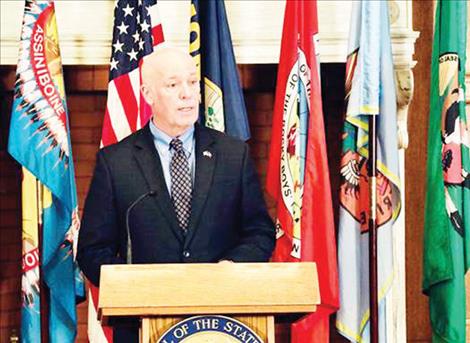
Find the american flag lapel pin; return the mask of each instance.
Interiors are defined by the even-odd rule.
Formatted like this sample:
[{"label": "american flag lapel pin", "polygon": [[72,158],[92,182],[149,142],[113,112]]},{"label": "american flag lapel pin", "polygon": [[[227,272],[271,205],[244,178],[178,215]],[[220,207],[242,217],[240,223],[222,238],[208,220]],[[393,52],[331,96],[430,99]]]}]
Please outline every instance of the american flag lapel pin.
[{"label": "american flag lapel pin", "polygon": [[206,150],[204,151],[203,152],[203,156],[210,158],[212,158],[212,153],[210,151]]}]

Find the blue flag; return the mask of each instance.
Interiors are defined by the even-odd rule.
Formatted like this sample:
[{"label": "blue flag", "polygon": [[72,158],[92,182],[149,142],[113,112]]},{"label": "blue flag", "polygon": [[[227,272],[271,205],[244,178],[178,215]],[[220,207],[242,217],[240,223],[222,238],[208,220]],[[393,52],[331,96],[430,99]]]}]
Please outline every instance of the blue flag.
[{"label": "blue flag", "polygon": [[190,52],[197,64],[201,82],[202,98],[202,106],[204,110],[204,116],[200,119],[207,126],[247,141],[251,137],[245,104],[233,51],[232,42],[225,9],[224,1],[191,0],[190,43]]},{"label": "blue flag", "polygon": [[[50,342],[74,342],[76,334],[76,301],[84,297],[84,287],[83,280],[74,259],[73,248],[79,229],[78,207],[67,111],[54,5],[52,0],[48,1],[26,0],[25,7],[12,111],[8,151],[14,158],[38,180],[39,191],[27,193],[23,185],[23,206],[37,202],[38,224],[42,231],[42,246],[40,250],[36,248],[23,251],[23,277],[22,340],[28,342],[40,342],[39,315],[48,315]],[[30,268],[38,266],[42,269],[45,284],[50,292],[49,314],[38,313],[39,274]],[[26,232],[23,236],[23,249],[32,241]],[[37,264],[30,267],[27,262],[32,261],[32,257],[37,257]],[[32,197],[29,202],[28,194]]]},{"label": "blue flag", "polygon": [[369,239],[368,224],[370,216],[370,185],[367,167],[369,156],[369,116],[376,116],[377,126],[377,153],[376,204],[378,283],[379,311],[379,342],[396,342],[397,338],[386,335],[395,318],[387,318],[387,302],[394,279],[393,248],[393,229],[401,208],[397,134],[396,99],[387,2],[377,1],[359,1],[353,3],[351,24],[346,71],[346,111],[343,134],[343,143],[341,163],[340,203],[338,235],[338,253],[340,296],[340,308],[337,314],[336,326],[339,332],[351,341],[358,342],[370,342],[369,281]]}]

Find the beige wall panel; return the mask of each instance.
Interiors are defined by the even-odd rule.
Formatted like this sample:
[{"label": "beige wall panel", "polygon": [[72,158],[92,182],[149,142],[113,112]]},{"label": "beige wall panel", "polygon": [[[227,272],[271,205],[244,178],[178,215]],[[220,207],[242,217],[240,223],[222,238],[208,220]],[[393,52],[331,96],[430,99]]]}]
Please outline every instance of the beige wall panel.
[{"label": "beige wall panel", "polygon": [[[56,10],[62,54],[64,64],[107,64],[109,60],[114,6],[114,1],[108,0],[81,1],[75,0],[56,0]],[[238,63],[278,63],[285,1],[225,1],[236,57]],[[322,62],[345,62],[349,28],[351,1],[319,1],[318,6],[320,33],[320,53]],[[0,64],[16,64],[24,1],[0,1]],[[404,1],[390,1],[392,17],[392,36],[394,43],[394,56],[396,63],[410,63],[416,36],[411,30],[411,3]],[[172,44],[186,48],[188,44],[189,12],[189,1],[173,0],[159,0],[159,11],[166,39]]]}]

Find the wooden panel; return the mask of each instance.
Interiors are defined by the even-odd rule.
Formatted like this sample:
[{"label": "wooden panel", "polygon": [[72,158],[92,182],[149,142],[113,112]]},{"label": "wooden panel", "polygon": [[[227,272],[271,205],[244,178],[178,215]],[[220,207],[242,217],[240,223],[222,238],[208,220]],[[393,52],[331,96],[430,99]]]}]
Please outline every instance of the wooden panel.
[{"label": "wooden panel", "polygon": [[[149,342],[156,342],[158,338],[159,338],[169,329],[174,325],[181,321],[185,319],[185,317],[162,317],[158,318],[149,318]],[[148,343],[145,340],[144,343]]]},{"label": "wooden panel", "polygon": [[268,316],[267,319],[267,335],[266,339],[267,343],[274,343],[275,341],[275,325],[274,316]]},{"label": "wooden panel", "polygon": [[145,265],[111,265],[102,267],[100,285],[100,311],[104,316],[113,315],[154,315],[177,314],[274,313],[312,312],[320,301],[316,267],[314,263],[234,263],[232,264],[167,264]]},{"label": "wooden panel", "polygon": [[413,30],[420,31],[420,35],[416,42],[414,59],[418,62],[413,70],[415,82],[415,87],[413,99],[409,109],[408,125],[410,142],[405,157],[405,168],[406,180],[405,184],[406,214],[406,283],[407,315],[407,337],[409,342],[426,341],[431,341],[431,333],[428,315],[428,299],[421,292],[422,282],[423,236],[427,147],[427,139],[429,108],[429,92],[434,13],[432,3],[425,1],[413,1]]},{"label": "wooden panel", "polygon": [[117,316],[121,317],[134,316],[138,317],[143,316],[172,315],[191,314],[189,315],[206,314],[237,314],[244,313],[248,314],[263,313],[308,313],[316,311],[316,305],[267,305],[269,304],[261,305],[240,306],[234,305],[218,305],[198,306],[185,304],[181,306],[156,306],[158,305],[150,306],[118,307],[106,307],[101,309],[99,313],[99,318],[107,326],[109,317]]},{"label": "wooden panel", "polygon": [[[251,328],[264,342],[268,342],[268,330],[272,327],[268,326],[270,321],[269,318],[275,318],[272,316],[235,316],[234,319],[239,321]],[[272,329],[274,333],[274,326]]]},{"label": "wooden panel", "polygon": [[146,343],[150,342],[151,337],[151,333],[152,319],[148,318],[143,318],[141,323],[141,327],[139,329],[139,339],[140,343]]}]

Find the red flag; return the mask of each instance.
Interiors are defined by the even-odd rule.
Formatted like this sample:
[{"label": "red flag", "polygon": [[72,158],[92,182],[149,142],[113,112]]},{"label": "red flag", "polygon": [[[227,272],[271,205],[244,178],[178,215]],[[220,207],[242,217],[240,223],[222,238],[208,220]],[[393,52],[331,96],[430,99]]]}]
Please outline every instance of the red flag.
[{"label": "red flag", "polygon": [[334,223],[324,129],[319,71],[319,64],[316,53],[317,49],[315,45],[318,32],[317,9],[316,1],[296,1],[286,1],[283,33],[279,66],[272,131],[272,138],[267,177],[267,190],[277,202],[277,242],[273,260],[289,262],[312,261],[317,263],[321,301],[316,313],[305,317],[292,325],[292,342],[329,342],[329,315],[337,310],[339,305],[338,292],[338,280]]},{"label": "red flag", "polygon": [[[156,0],[120,0],[115,3],[113,38],[108,90],[107,106],[103,124],[101,145],[106,146],[117,142],[144,126],[150,118],[151,114],[150,108],[145,102],[140,92],[141,77],[140,68],[143,58],[152,52],[155,46],[164,41],[163,32],[158,12]],[[90,289],[88,323],[88,336],[90,342],[113,342],[112,328],[107,326],[101,326],[97,320],[98,296],[99,289],[89,282]]]}]

